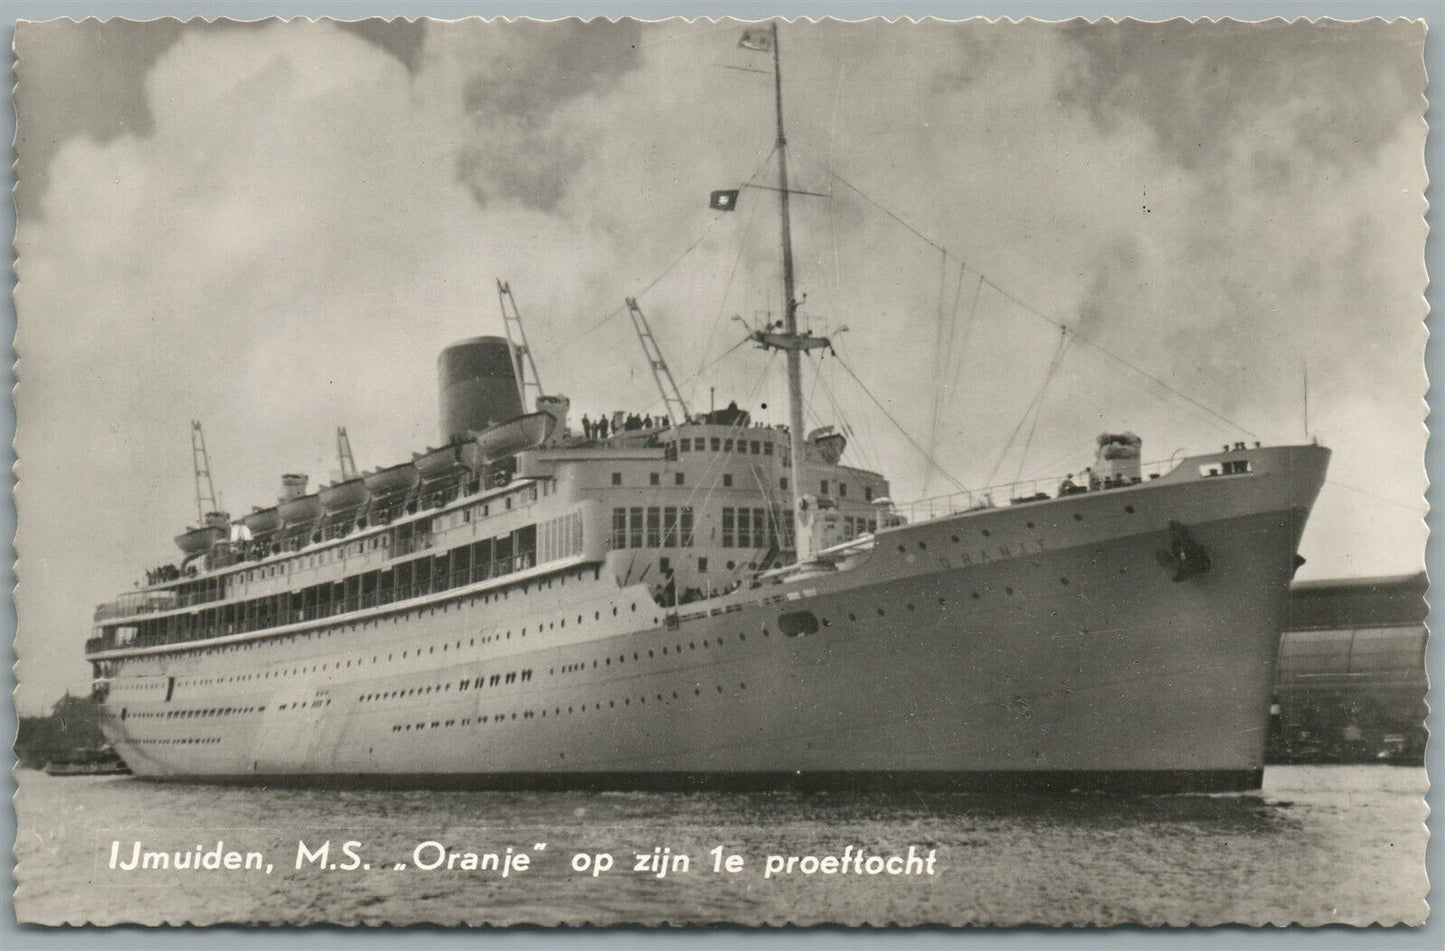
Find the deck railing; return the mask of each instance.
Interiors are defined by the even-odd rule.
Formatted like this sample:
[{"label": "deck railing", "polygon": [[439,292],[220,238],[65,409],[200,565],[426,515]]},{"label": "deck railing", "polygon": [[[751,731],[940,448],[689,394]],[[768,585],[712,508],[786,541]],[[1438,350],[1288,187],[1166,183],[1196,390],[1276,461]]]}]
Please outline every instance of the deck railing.
[{"label": "deck railing", "polygon": [[892,514],[906,522],[926,521],[957,514],[1012,505],[1024,505],[1048,500],[1065,495],[1094,493],[1119,489],[1154,480],[1173,470],[1179,464],[1177,458],[1141,463],[1138,480],[1102,480],[1082,472],[1003,483],[982,488],[935,496],[892,505]]}]

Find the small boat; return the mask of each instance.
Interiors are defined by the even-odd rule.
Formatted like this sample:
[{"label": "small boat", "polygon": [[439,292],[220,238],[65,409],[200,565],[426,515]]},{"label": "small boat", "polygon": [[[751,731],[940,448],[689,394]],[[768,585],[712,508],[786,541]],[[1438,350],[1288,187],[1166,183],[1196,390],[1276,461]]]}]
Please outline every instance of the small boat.
[{"label": "small boat", "polygon": [[284,524],[288,527],[315,522],[323,513],[323,507],[318,494],[313,493],[284,501],[278,504],[279,513]]},{"label": "small boat", "polygon": [[175,542],[184,554],[189,558],[204,554],[227,536],[227,530],[214,525],[204,525],[188,530],[175,538]]},{"label": "small boat", "polygon": [[460,444],[455,442],[439,448],[429,449],[423,453],[413,455],[413,463],[422,481],[429,481],[449,475],[461,467]]},{"label": "small boat", "polygon": [[318,493],[321,504],[327,514],[333,514],[353,510],[364,504],[371,496],[362,478],[358,477],[322,487]]},{"label": "small boat", "polygon": [[250,533],[252,537],[273,532],[281,526],[282,520],[280,512],[276,506],[265,508],[255,508],[252,512],[241,519],[241,523]]},{"label": "small boat", "polygon": [[535,412],[517,417],[473,435],[473,440],[463,445],[462,458],[466,465],[473,469],[505,459],[521,451],[539,446],[549,439],[557,424],[556,418],[547,412]]},{"label": "small boat", "polygon": [[396,466],[376,470],[363,475],[363,483],[373,497],[381,497],[408,491],[416,487],[420,480],[420,476],[415,466],[411,463],[403,463]]},{"label": "small boat", "polygon": [[831,425],[814,430],[807,436],[807,444],[810,458],[830,464],[837,464],[841,458],[848,442],[843,434],[835,431]]}]

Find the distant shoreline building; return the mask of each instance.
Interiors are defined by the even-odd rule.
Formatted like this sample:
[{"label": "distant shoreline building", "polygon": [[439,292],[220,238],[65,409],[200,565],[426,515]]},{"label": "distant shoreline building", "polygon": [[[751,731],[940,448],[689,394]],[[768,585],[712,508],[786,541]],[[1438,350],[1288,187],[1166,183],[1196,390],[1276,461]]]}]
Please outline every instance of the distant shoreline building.
[{"label": "distant shoreline building", "polygon": [[1428,580],[1424,572],[1398,576],[1295,582],[1291,587],[1289,616],[1281,638],[1272,731],[1268,752],[1268,762],[1422,762],[1427,735],[1425,723],[1428,682],[1425,661]]}]

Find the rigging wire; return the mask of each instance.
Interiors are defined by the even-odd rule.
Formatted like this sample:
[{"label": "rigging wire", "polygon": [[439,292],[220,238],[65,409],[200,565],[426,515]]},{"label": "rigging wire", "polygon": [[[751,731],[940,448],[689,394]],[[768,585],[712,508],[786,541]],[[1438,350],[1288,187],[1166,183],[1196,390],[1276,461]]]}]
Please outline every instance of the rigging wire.
[{"label": "rigging wire", "polygon": [[[952,314],[946,326],[946,339],[942,316],[943,299],[942,288],[948,259],[945,253],[941,259],[939,329],[935,360],[932,412],[927,446],[930,457],[936,453],[938,429],[943,401],[943,380],[954,361],[954,347],[957,334],[958,310],[961,299],[966,269],[960,264],[957,286],[955,290]],[[922,491],[926,496],[932,471],[925,470]],[[950,395],[956,392],[956,379],[949,389]],[[956,360],[961,370],[962,358],[961,353]]]},{"label": "rigging wire", "polygon": [[848,438],[865,468],[878,472],[882,472],[881,457],[875,450],[871,433],[865,434],[844,412],[831,384],[824,380],[823,387],[844,435]]},{"label": "rigging wire", "polygon": [[1015,474],[1014,483],[1020,482],[1022,474],[1037,426],[1042,414],[1042,409],[1048,388],[1060,368],[1068,350],[1072,338],[1065,331],[1061,336],[1061,341],[1053,364],[1046,378],[1034,411],[1033,419],[1026,437]]},{"label": "rigging wire", "polygon": [[1041,405],[1042,399],[1049,386],[1063,351],[1067,344],[1067,332],[1064,332],[1053,354],[1040,387],[1020,418],[1002,449],[993,466],[985,483],[989,487],[993,486],[997,474],[1024,425],[1034,413],[1037,407]]},{"label": "rigging wire", "polygon": [[[1175,388],[1161,379],[1090,339],[1074,332],[1077,339],[1121,366],[1139,375],[1226,425],[1231,429],[1253,437],[1258,435],[1243,426]],[[950,254],[945,247],[928,237],[912,225],[829,167],[824,167],[825,173],[843,185],[932,248],[962,264],[968,263]],[[1022,310],[1047,324],[1061,330],[1069,329],[1066,325],[1048,316],[991,280],[976,268],[972,268],[990,288]],[[817,166],[819,162],[795,145],[795,152],[803,155]]]},{"label": "rigging wire", "polygon": [[835,354],[839,364],[864,392],[913,447],[921,453],[930,465],[962,491],[966,492],[970,490],[932,458],[927,453],[914,437],[905,429],[883,404],[867,387],[847,363]]},{"label": "rigging wire", "polygon": [[[630,296],[636,299],[640,299],[655,287],[701,244],[722,217],[715,214],[712,219],[692,243],[643,288]],[[600,319],[564,343],[541,355],[545,358],[555,357],[605,325],[627,310],[625,301],[621,306]],[[771,150],[748,180],[749,185],[762,172],[772,154]]]},{"label": "rigging wire", "polygon": [[[728,296],[742,258],[745,252],[760,202],[750,202],[750,210],[737,251],[720,299],[718,309],[709,328],[708,335],[702,353],[702,361],[705,361],[718,327],[722,322],[722,315],[725,310]],[[700,366],[693,379],[693,386],[689,393],[689,402],[695,401],[697,384],[700,380],[704,367]],[[775,144],[754,175],[750,183],[766,168],[768,163],[776,152]]]}]

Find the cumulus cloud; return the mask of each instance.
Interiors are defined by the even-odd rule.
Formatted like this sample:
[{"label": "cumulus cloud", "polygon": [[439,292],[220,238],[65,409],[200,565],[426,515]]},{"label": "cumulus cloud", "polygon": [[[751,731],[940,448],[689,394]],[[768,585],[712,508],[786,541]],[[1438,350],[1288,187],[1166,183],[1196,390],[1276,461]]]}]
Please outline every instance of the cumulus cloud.
[{"label": "cumulus cloud", "polygon": [[[736,213],[708,212],[707,191],[774,176],[771,78],[731,67],[766,67],[766,58],[737,48],[734,23],[370,23],[361,27],[299,21],[217,29],[190,24],[169,35],[71,34],[74,24],[20,30],[20,145],[23,204],[19,236],[22,684],[33,705],[87,679],[78,651],[92,604],[128,586],[142,567],[172,559],[169,539],[193,516],[186,435],[191,417],[206,423],[217,482],[233,514],[267,501],[282,470],[328,477],[334,425],[347,424],[362,465],[386,464],[435,441],[435,354],[453,338],[500,330],[493,277],[511,280],[548,388],[572,395],[577,412],[652,405],[657,395],[625,319],[602,320],[636,292],[694,403],[737,398],[781,420],[782,379],[764,355],[742,348],[732,314],[759,321],[781,310],[775,195],[748,188]],[[1317,27],[923,24],[855,26],[829,22],[783,28],[793,187],[833,196],[797,198],[794,222],[804,320],[822,332],[848,325],[838,350],[892,415],[920,440],[935,426],[940,462],[966,483],[1081,465],[1094,431],[1135,428],[1157,457],[1242,436],[1083,343],[1072,344],[1050,383],[1028,455],[999,453],[1042,384],[1059,332],[1019,305],[1020,299],[1268,439],[1299,439],[1299,370],[1310,365],[1312,428],[1336,450],[1335,476],[1392,503],[1328,488],[1304,544],[1316,575],[1411,569],[1418,566],[1423,317],[1422,31],[1413,26]],[[945,488],[840,366],[828,360],[810,390],[816,423],[847,422],[856,462],[885,466],[900,498]],[[57,118],[91,91],[75,61],[108,43],[119,121]],[[876,208],[876,202],[949,251],[948,259]]]}]

